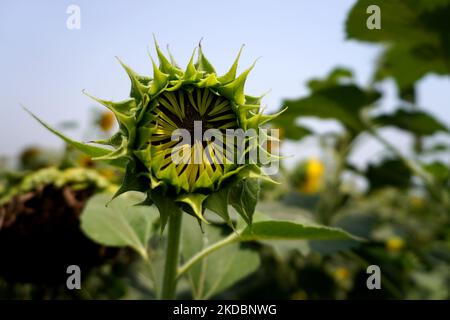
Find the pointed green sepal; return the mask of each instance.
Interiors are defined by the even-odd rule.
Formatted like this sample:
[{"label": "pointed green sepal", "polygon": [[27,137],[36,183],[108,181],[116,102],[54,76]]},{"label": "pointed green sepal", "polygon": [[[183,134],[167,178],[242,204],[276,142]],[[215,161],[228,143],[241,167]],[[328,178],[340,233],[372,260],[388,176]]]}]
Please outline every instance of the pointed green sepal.
[{"label": "pointed green sepal", "polygon": [[216,75],[213,73],[212,73],[207,76],[207,77],[202,79],[196,84],[199,88],[208,87],[213,87],[220,83],[219,82],[217,79]]},{"label": "pointed green sepal", "polygon": [[247,165],[237,174],[238,178],[243,180],[248,178],[251,179],[259,179],[267,182],[270,183],[279,185],[281,183],[279,182],[274,180],[264,173],[262,169],[259,167],[255,165]]},{"label": "pointed green sepal", "polygon": [[151,197],[159,211],[160,215],[160,230],[162,234],[168,221],[170,216],[176,213],[180,213],[181,214],[179,206],[173,199],[162,190],[162,188],[158,188],[151,192]]},{"label": "pointed green sepal", "polygon": [[128,132],[128,137],[129,141],[134,141],[134,139],[136,128],[135,118],[136,106],[136,100],[133,98],[117,102],[106,100],[101,99],[91,95],[84,90],[82,92],[87,96],[108,108],[109,110],[113,112],[121,127],[125,127]]},{"label": "pointed green sepal", "polygon": [[218,215],[234,230],[234,226],[229,215],[228,207],[229,199],[229,194],[230,190],[229,186],[226,186],[213,193],[209,195],[204,204],[204,207],[212,211]]},{"label": "pointed green sepal", "polygon": [[207,197],[208,196],[203,194],[197,193],[191,193],[187,194],[183,194],[179,196],[175,201],[180,202],[188,205],[192,210],[197,217],[199,219],[204,222],[204,223],[209,224],[207,220],[203,217],[203,205],[202,207],[203,202]]},{"label": "pointed green sepal", "polygon": [[244,180],[238,180],[235,186],[232,187],[229,195],[230,203],[236,210],[238,213],[245,221],[248,225],[252,225],[253,217],[259,195],[260,189],[259,179],[248,178]]},{"label": "pointed green sepal", "polygon": [[270,91],[270,90],[259,96],[255,96],[245,95],[245,103],[251,105],[260,105],[262,100]]},{"label": "pointed green sepal", "polygon": [[169,47],[169,44],[168,46],[167,44],[166,49],[169,55],[170,61],[173,66],[178,69],[181,74],[182,72],[182,71],[176,61]]},{"label": "pointed green sepal", "polygon": [[120,146],[122,142],[122,137],[123,133],[119,131],[107,139],[97,140],[89,141],[89,143],[92,143],[104,145],[108,145],[114,147],[120,147]]},{"label": "pointed green sepal", "polygon": [[213,66],[212,65],[205,56],[202,49],[201,45],[199,45],[198,57],[197,64],[198,67],[197,67],[199,71],[202,71],[208,74],[215,74],[216,72]]},{"label": "pointed green sepal", "polygon": [[[143,96],[148,92],[150,87],[148,84],[149,83],[151,79],[147,77],[142,76],[138,74],[127,65],[123,62],[119,59],[121,58],[116,57],[116,58],[127,73],[130,79],[131,83],[131,87],[130,96],[136,99],[141,100],[142,100]],[[142,79],[147,79],[147,85],[144,85]]]},{"label": "pointed green sepal", "polygon": [[270,114],[266,115],[261,112],[256,114],[253,114],[247,121],[247,123],[248,127],[253,128],[257,128],[262,125],[272,120],[280,115],[288,109],[284,107],[284,109],[275,114]]},{"label": "pointed green sepal", "polygon": [[[48,130],[57,136],[76,149],[84,153],[93,158],[101,157],[107,155],[111,153],[111,149],[107,149],[85,144],[75,141],[71,139],[54,129],[50,127],[50,126],[40,119],[30,111],[28,109],[24,108],[26,112],[27,112],[43,126]],[[120,168],[125,168],[125,167],[129,159],[119,158],[121,159],[106,160],[105,162],[111,165],[116,166]]]},{"label": "pointed green sepal", "polygon": [[[156,39],[155,35],[153,34],[154,43],[160,65],[159,68],[163,73],[167,74],[172,77],[176,75],[181,75],[182,71],[177,68],[175,64],[173,64],[168,60],[160,49]],[[173,57],[170,54],[171,58]]]},{"label": "pointed green sepal", "polygon": [[194,63],[194,59],[195,53],[197,48],[194,48],[194,50],[192,54],[189,62],[186,68],[183,79],[189,81],[193,81],[198,80],[198,79],[201,75],[197,70]]},{"label": "pointed green sepal", "polygon": [[119,188],[112,197],[111,201],[120,195],[124,193],[129,191],[133,191],[146,192],[148,189],[148,182],[145,178],[141,173],[134,162],[130,161],[127,165],[123,180]]},{"label": "pointed green sepal", "polygon": [[252,65],[234,80],[219,88],[219,92],[224,96],[229,99],[234,101],[238,104],[241,105],[245,104],[245,99],[244,90],[245,82],[249,73],[253,68],[256,62],[256,60]]},{"label": "pointed green sepal", "polygon": [[223,84],[224,84],[228,83],[232,81],[236,78],[236,74],[239,61],[241,53],[244,47],[244,45],[242,45],[236,58],[233,64],[229,70],[226,74],[218,78],[218,81]]},{"label": "pointed green sepal", "polygon": [[150,82],[150,87],[149,94],[151,95],[155,95],[165,88],[166,87],[168,83],[169,76],[170,75],[163,72],[157,67],[155,62],[154,62],[153,58],[150,57],[152,62],[153,70],[153,79],[151,83]]}]

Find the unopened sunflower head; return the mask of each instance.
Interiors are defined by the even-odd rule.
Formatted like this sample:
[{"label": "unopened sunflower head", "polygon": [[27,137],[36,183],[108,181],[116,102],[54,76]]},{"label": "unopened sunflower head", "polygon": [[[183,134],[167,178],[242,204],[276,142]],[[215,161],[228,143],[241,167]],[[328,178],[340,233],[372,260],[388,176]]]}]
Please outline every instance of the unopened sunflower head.
[{"label": "unopened sunflower head", "polygon": [[[195,49],[186,68],[182,69],[175,63],[171,54],[169,59],[163,54],[155,41],[159,67],[152,58],[153,76],[149,77],[138,74],[120,60],[131,81],[130,97],[120,102],[107,101],[92,97],[114,113],[119,125],[119,131],[109,139],[95,142],[109,145],[115,148],[107,152],[96,149],[97,155],[93,160],[103,160],[126,165],[125,178],[117,194],[132,190],[147,192],[147,204],[154,203],[160,209],[163,227],[167,220],[166,209],[178,207],[204,221],[203,213],[207,207],[230,223],[227,205],[232,204],[245,220],[250,224],[259,190],[258,179],[268,177],[261,172],[261,166],[274,159],[266,146],[277,141],[275,134],[262,129],[262,125],[277,115],[262,115],[260,104],[262,97],[254,97],[244,94],[244,85],[253,65],[241,74],[237,75],[238,62],[241,51],[229,70],[223,75],[218,75],[199,47]],[[256,152],[257,158],[247,156]]]}]

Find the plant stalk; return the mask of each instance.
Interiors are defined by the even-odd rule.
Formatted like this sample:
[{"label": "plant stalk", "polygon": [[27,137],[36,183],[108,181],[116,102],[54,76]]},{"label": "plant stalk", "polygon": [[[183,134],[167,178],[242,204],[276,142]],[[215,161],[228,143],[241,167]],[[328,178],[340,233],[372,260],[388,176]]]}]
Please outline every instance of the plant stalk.
[{"label": "plant stalk", "polygon": [[205,248],[196,254],[187,261],[184,265],[179,268],[177,273],[177,277],[179,277],[189,270],[193,265],[211,253],[225,246],[238,240],[239,236],[239,234],[240,233],[234,232],[227,237]]},{"label": "plant stalk", "polygon": [[179,258],[180,237],[181,233],[182,212],[178,211],[172,214],[169,219],[168,226],[168,239],[166,251],[166,257],[163,282],[162,286],[161,299],[166,300],[172,300],[176,298],[177,273]]}]

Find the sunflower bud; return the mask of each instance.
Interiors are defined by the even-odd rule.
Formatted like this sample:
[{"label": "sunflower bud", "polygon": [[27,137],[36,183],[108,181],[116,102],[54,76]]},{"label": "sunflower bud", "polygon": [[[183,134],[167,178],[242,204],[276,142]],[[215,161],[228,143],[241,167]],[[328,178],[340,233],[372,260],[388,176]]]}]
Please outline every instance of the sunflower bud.
[{"label": "sunflower bud", "polygon": [[109,139],[95,142],[111,146],[115,149],[91,148],[73,141],[53,131],[68,142],[94,156],[94,160],[101,160],[127,167],[124,180],[116,195],[132,190],[148,193],[146,204],[155,204],[160,211],[163,229],[173,208],[180,208],[205,222],[203,215],[205,207],[216,213],[229,223],[228,204],[232,205],[247,223],[251,223],[259,191],[259,178],[269,179],[260,168],[275,158],[267,148],[269,139],[271,145],[277,141],[276,131],[263,129],[262,125],[277,115],[262,115],[260,105],[262,97],[254,97],[244,94],[244,85],[253,65],[237,77],[236,73],[241,50],[227,73],[219,76],[200,48],[195,62],[196,48],[185,70],[181,69],[172,58],[168,59],[161,51],[155,41],[159,67],[152,58],[153,77],[139,75],[120,60],[131,81],[130,97],[120,102],[107,101],[90,96],[113,112],[119,124],[119,131]]}]

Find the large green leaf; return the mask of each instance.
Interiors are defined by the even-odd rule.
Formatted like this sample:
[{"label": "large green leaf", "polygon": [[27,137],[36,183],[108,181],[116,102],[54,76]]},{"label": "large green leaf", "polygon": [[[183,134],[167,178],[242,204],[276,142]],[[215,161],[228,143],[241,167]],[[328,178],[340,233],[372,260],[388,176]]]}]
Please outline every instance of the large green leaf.
[{"label": "large green leaf", "polygon": [[343,240],[358,239],[343,230],[319,225],[308,225],[290,221],[269,220],[267,221],[261,221],[253,223],[252,228],[248,227],[240,234],[239,241],[277,240]]},{"label": "large green leaf", "polygon": [[[275,238],[268,237],[268,240],[258,240],[265,244],[270,245],[280,254],[290,254],[294,250],[306,255],[312,251],[327,255],[349,250],[360,245],[360,239],[354,238],[353,235],[364,238],[368,238],[368,234],[360,231],[365,228],[364,219],[360,225],[358,220],[352,226],[340,223],[333,226],[339,229],[332,229],[332,232],[345,230],[351,234],[350,238],[342,239],[328,239],[331,241],[323,241],[325,238],[311,239],[305,239],[300,232],[297,240],[291,237],[284,239],[283,237]],[[310,228],[311,226],[318,227],[314,222],[312,213],[306,210],[303,205],[299,207],[291,205],[285,205],[279,202],[258,202],[257,212],[254,217],[260,221],[254,223],[257,224],[261,221],[267,221],[268,218],[278,221],[286,222],[287,221],[302,226]],[[292,198],[299,199],[298,195],[294,196]],[[340,234],[335,234],[339,238]],[[344,237],[349,236],[346,233]]]},{"label": "large green leaf", "polygon": [[325,78],[314,78],[308,81],[307,84],[311,91],[313,92],[317,91],[340,84],[348,83],[348,82],[353,80],[353,72],[349,69],[341,67],[337,67],[330,72]]},{"label": "large green leaf", "polygon": [[[450,0],[433,1],[425,0],[392,0],[388,1],[376,0],[359,0],[350,11],[346,23],[346,30],[348,38],[364,41],[377,42],[388,47],[381,55],[379,66],[375,73],[378,80],[388,77],[394,77],[401,92],[413,86],[415,82],[428,73],[445,74],[450,74],[450,36],[448,32],[450,28]],[[372,5],[376,5],[380,8],[381,18],[381,29],[369,29],[365,26],[370,14],[367,13],[367,8]]]},{"label": "large green leaf", "polygon": [[273,127],[279,130],[279,138],[282,140],[286,139],[291,140],[300,140],[307,136],[311,135],[314,132],[307,127],[297,124],[295,120],[289,117],[280,117],[274,119],[271,123]]},{"label": "large green leaf", "polygon": [[[354,39],[373,42],[390,41],[410,41],[420,39],[424,39],[428,36],[427,32],[416,25],[418,17],[418,12],[412,6],[410,0],[391,0],[387,1],[379,0],[359,0],[352,8],[347,18],[346,25],[346,29],[347,37]],[[367,19],[371,16],[367,12],[367,8],[372,5],[376,5],[380,8],[381,16],[381,29],[368,29],[366,26]]]},{"label": "large green leaf", "polygon": [[[251,274],[259,267],[260,261],[258,253],[248,248],[243,248],[240,244],[235,242],[226,246],[204,258],[193,266],[188,272],[188,276],[191,283],[191,287],[194,298],[201,299],[205,299],[213,296],[228,288],[240,280]],[[222,239],[225,235],[224,230],[218,226],[206,225],[203,233],[201,232],[197,221],[192,217],[186,216],[183,223],[182,236],[182,256],[185,261],[200,251],[205,247]],[[229,228],[225,229],[229,232]]]},{"label": "large green leaf", "polygon": [[291,123],[291,120],[289,119],[284,118],[277,122],[277,125],[280,129],[281,130],[280,134],[280,138],[283,139],[296,140],[300,140],[305,137],[312,134],[313,133],[310,129],[305,127],[305,126],[298,125],[294,123]]},{"label": "large green leaf", "polygon": [[81,227],[84,233],[94,241],[107,246],[124,247],[131,247],[145,259],[147,259],[147,244],[151,235],[152,225],[153,221],[158,217],[158,212],[156,208],[145,206],[136,206],[135,204],[143,200],[142,194],[133,192],[129,192],[122,195],[111,201],[111,194],[99,194],[92,197],[88,202],[81,216]]},{"label": "large green leaf", "polygon": [[386,159],[378,164],[370,164],[367,169],[366,176],[369,182],[369,191],[373,191],[385,187],[396,187],[402,189],[407,188],[411,183],[411,179],[412,175],[409,169],[402,160],[398,159]]},{"label": "large green leaf", "polygon": [[397,43],[388,47],[378,61],[378,65],[374,77],[378,81],[389,77],[393,77],[399,89],[399,93],[403,99],[405,94],[415,83],[428,73],[434,73],[444,75],[450,73],[448,66],[446,64],[450,61],[442,57],[439,49],[434,45],[426,43],[419,44],[413,43]]},{"label": "large green leaf", "polygon": [[424,165],[424,169],[434,177],[435,181],[441,185],[448,187],[450,180],[450,169],[447,164],[437,161]]},{"label": "large green leaf", "polygon": [[360,117],[361,110],[365,107],[372,105],[380,96],[379,92],[371,91],[365,91],[357,86],[352,84],[342,84],[329,86],[313,92],[310,96],[295,100],[285,100],[282,105],[289,108],[274,121],[282,123],[290,120],[291,124],[299,117],[315,117],[323,119],[333,119],[339,121],[350,130],[354,132],[358,132],[365,129]]},{"label": "large green leaf", "polygon": [[395,113],[391,114],[384,114],[376,117],[373,121],[376,124],[382,126],[394,126],[401,129],[411,132],[411,133],[423,136],[428,135],[432,135],[440,131],[448,132],[448,128],[446,126],[431,115],[423,111],[399,109]]}]

